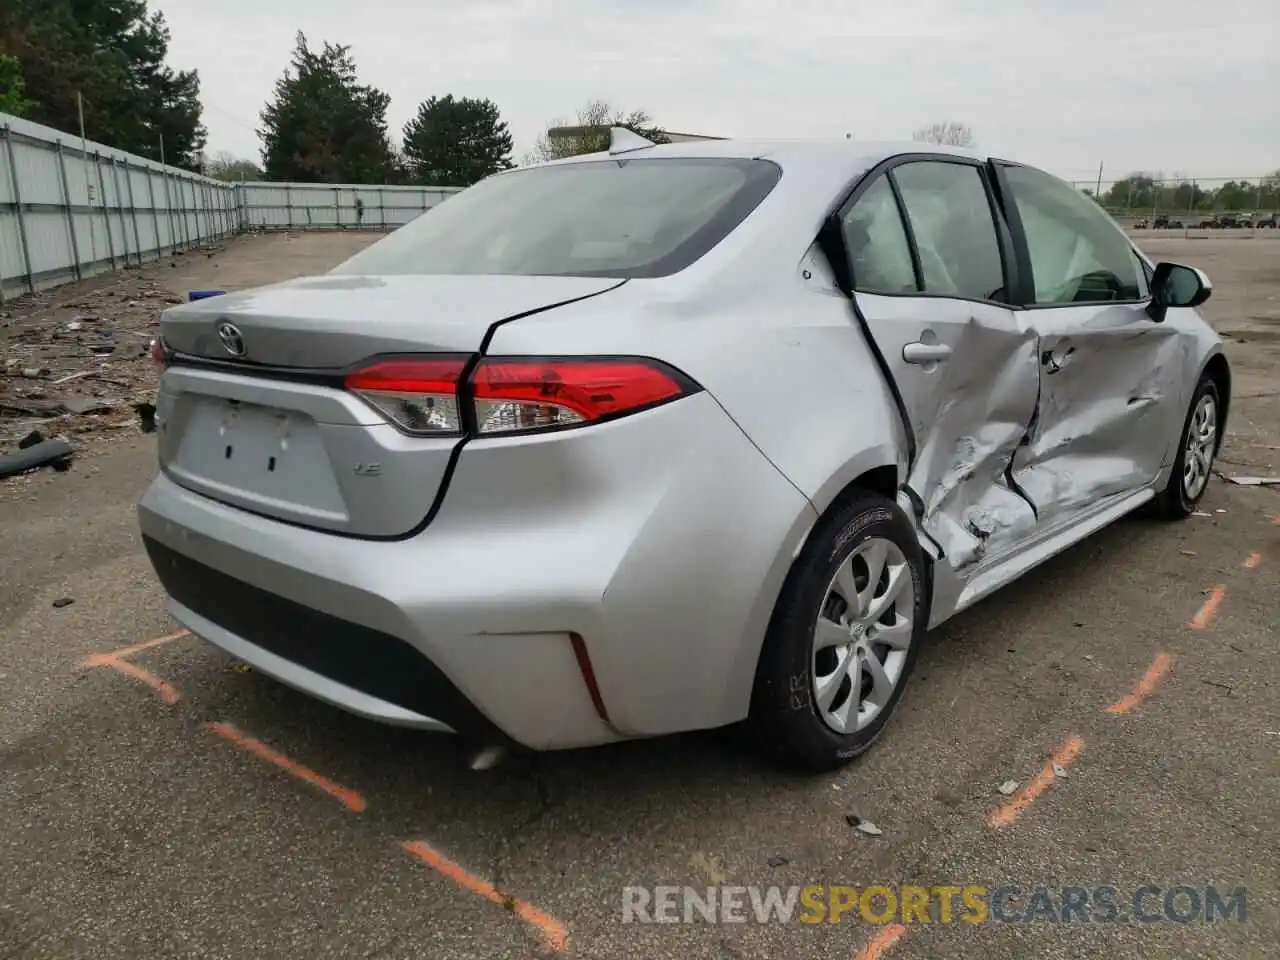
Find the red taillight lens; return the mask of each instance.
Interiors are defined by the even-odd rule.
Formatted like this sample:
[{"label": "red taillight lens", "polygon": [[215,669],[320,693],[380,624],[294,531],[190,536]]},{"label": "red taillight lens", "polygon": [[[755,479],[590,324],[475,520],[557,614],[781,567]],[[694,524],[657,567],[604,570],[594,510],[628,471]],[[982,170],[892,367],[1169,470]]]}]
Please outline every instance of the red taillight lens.
[{"label": "red taillight lens", "polygon": [[457,386],[467,362],[467,357],[434,357],[430,358],[397,358],[377,361],[344,377],[344,386],[361,397],[405,432],[417,435],[441,435],[456,434],[461,431]]},{"label": "red taillight lens", "polygon": [[[534,431],[587,424],[624,415],[696,391],[696,385],[662,363],[644,358],[585,358],[559,359],[485,358],[477,364],[466,391],[473,403],[475,431],[482,435]],[[377,361],[344,377],[344,387],[358,395],[404,432],[419,435],[458,435],[464,428],[459,401],[461,379],[469,358],[465,356],[442,357],[401,357]]]},{"label": "red taillight lens", "polygon": [[625,414],[683,395],[688,388],[678,375],[653,360],[597,358],[546,360],[491,358],[481,361],[471,379],[478,433],[484,435],[579,425]]},{"label": "red taillight lens", "polygon": [[150,342],[149,348],[151,358],[161,372],[167,366],[168,360],[168,353],[161,338],[153,338]]}]

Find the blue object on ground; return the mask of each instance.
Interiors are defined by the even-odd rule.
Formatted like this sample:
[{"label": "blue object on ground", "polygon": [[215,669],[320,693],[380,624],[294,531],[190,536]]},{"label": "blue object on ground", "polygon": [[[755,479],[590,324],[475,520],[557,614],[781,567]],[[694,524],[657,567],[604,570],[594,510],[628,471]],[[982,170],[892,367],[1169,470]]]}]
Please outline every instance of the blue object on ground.
[{"label": "blue object on ground", "polygon": [[217,290],[204,290],[200,291],[189,291],[188,297],[190,302],[217,296],[225,295],[225,291]]}]

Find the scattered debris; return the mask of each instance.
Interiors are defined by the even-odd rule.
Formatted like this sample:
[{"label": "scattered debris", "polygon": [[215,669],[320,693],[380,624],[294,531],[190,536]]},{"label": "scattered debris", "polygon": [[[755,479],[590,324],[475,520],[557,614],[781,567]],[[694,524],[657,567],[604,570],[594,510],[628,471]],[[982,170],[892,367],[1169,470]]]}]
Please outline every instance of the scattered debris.
[{"label": "scattered debris", "polygon": [[34,430],[18,441],[17,447],[21,450],[25,450],[38,444],[44,442],[45,438],[38,430]]},{"label": "scattered debris", "polygon": [[[83,284],[68,284],[6,303],[0,339],[4,342],[4,357],[0,364],[0,450],[8,450],[38,422],[45,435],[112,434],[113,421],[100,415],[155,402],[156,370],[147,346],[156,333],[161,311],[186,299],[136,271],[124,271]],[[151,432],[149,415],[141,414],[143,432]]]},{"label": "scattered debris", "polygon": [[143,433],[153,433],[156,429],[155,415],[156,411],[155,405],[149,402],[141,402],[134,405],[134,410],[138,414],[140,427]]},{"label": "scattered debris", "polygon": [[1093,655],[1089,655],[1088,654],[1084,655],[1084,660],[1091,662],[1095,659]]},{"label": "scattered debris", "polygon": [[846,822],[860,832],[866,835],[873,836],[880,836],[883,832],[876,824],[868,820],[862,818],[854,814],[847,814],[845,817]]},{"label": "scattered debris", "polygon": [[1063,765],[1055,763],[1052,767],[1055,778],[1068,778],[1068,771]]},{"label": "scattered debris", "polygon": [[82,371],[69,374],[52,381],[51,385],[57,386],[80,379],[93,376],[93,371]]},{"label": "scattered debris", "polygon": [[1205,518],[1210,518],[1213,516],[1207,512],[1199,511],[1194,511],[1190,516]]},{"label": "scattered debris", "polygon": [[1181,550],[1181,554],[1188,557],[1194,557],[1197,555],[1196,551],[1188,550]]},{"label": "scattered debris", "polygon": [[1217,514],[1226,514],[1228,511],[1225,509],[1220,508],[1215,510],[1216,515]]},{"label": "scattered debris", "polygon": [[468,763],[469,768],[474,771],[483,771],[491,769],[497,765],[506,756],[506,748],[499,746],[487,746],[474,753]]},{"label": "scattered debris", "polygon": [[770,856],[767,860],[767,865],[771,868],[778,868],[787,865],[789,862],[788,858],[776,855],[774,856]]},{"label": "scattered debris", "polygon": [[1016,780],[1011,779],[1005,781],[998,786],[998,792],[1004,796],[1011,796],[1017,789],[1020,783]]},{"label": "scattered debris", "polygon": [[239,673],[249,673],[252,669],[249,664],[242,661],[233,661],[228,665],[232,671]]},{"label": "scattered debris", "polygon": [[1275,486],[1280,485],[1280,476],[1274,477],[1252,476],[1223,476],[1223,478],[1236,485],[1251,486]]},{"label": "scattered debris", "polygon": [[53,601],[52,606],[55,608],[64,608],[74,603],[74,599],[69,597],[63,597]]},{"label": "scattered debris", "polygon": [[0,478],[14,476],[47,465],[59,471],[67,469],[74,451],[70,444],[61,439],[43,440],[20,448],[17,452],[0,456]]}]

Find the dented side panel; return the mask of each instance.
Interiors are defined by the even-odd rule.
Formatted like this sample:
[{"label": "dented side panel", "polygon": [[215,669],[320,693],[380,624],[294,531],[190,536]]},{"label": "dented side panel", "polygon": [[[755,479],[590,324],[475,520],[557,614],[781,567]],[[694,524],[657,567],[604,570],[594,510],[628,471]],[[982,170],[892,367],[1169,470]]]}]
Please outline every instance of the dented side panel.
[{"label": "dented side panel", "polygon": [[1033,427],[1014,458],[1012,478],[1035,505],[1042,526],[1054,526],[1109,497],[1129,493],[1151,484],[1174,455],[1183,404],[1185,370],[1196,343],[1171,325],[1153,323],[1140,305],[1094,305],[1026,311],[1026,317],[1039,339],[1040,399]]},{"label": "dented side panel", "polygon": [[[946,299],[878,296],[858,293],[858,307],[901,396],[917,452],[906,483],[925,506],[921,522],[927,534],[941,547],[950,566],[958,572],[1014,548],[1037,527],[1036,511],[1009,476],[1014,455],[1030,428],[1036,411],[1039,374],[1037,340],[1020,313],[993,305]],[[910,363],[903,352],[916,343],[949,346],[950,355],[936,362]]]}]

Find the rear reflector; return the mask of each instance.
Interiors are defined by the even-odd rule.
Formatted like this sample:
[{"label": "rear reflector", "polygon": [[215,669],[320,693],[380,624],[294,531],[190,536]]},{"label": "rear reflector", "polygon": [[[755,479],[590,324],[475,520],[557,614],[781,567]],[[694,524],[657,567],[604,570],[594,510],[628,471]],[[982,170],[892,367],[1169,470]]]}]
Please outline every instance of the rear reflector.
[{"label": "rear reflector", "polygon": [[363,399],[401,430],[414,435],[458,435],[464,430],[463,404],[470,402],[475,431],[481,435],[518,433],[578,426],[616,418],[683,396],[700,388],[678,372],[660,362],[645,358],[481,358],[464,387],[461,382],[469,357],[447,356],[386,358],[346,375],[344,386]]}]

